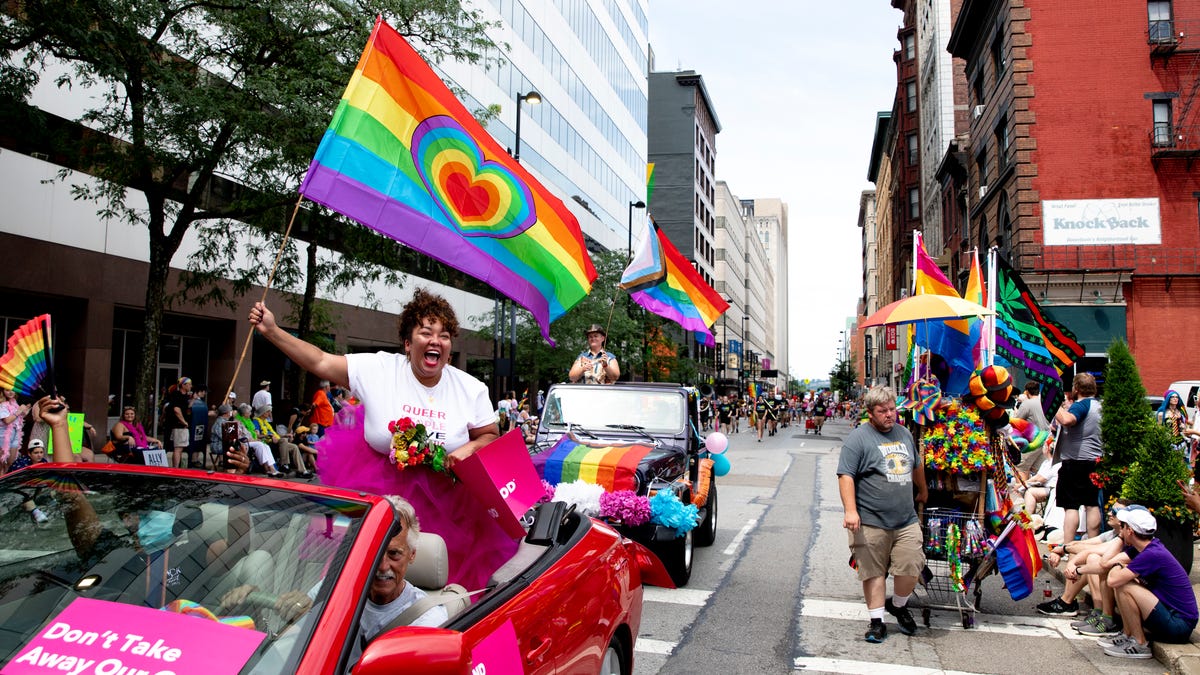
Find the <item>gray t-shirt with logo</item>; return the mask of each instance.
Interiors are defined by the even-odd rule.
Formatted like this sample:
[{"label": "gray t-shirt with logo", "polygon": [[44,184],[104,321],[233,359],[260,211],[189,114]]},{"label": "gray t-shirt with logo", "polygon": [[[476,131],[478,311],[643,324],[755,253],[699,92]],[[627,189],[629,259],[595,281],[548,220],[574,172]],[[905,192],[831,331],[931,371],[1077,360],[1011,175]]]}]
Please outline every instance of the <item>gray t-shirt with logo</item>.
[{"label": "gray t-shirt with logo", "polygon": [[885,435],[867,422],[853,430],[844,442],[836,474],[852,476],[855,480],[856,503],[862,524],[890,530],[900,529],[917,521],[912,482],[913,463],[921,460],[911,433],[898,423]]}]

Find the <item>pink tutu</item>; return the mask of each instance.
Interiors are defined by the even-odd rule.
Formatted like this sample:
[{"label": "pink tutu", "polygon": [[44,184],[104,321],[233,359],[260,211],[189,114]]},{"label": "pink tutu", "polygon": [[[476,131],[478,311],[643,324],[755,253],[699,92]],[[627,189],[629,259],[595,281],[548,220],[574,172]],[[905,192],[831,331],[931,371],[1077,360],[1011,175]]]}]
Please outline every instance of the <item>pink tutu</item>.
[{"label": "pink tutu", "polygon": [[345,407],[339,414],[338,424],[330,428],[318,445],[320,477],[322,484],[382,495],[397,495],[405,498],[413,505],[423,531],[438,533],[446,542],[449,558],[449,581],[463,585],[470,591],[483,589],[494,571],[514,555],[519,542],[509,537],[465,486],[424,466],[410,467],[400,471],[383,455],[373,450],[364,440],[362,407],[357,405],[349,415]]}]

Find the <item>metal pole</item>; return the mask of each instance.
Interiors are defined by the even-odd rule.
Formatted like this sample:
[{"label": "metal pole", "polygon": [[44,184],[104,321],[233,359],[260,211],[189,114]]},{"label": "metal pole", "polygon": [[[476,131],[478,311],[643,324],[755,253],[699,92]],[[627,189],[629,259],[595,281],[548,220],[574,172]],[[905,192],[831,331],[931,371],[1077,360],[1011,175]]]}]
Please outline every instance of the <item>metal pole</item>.
[{"label": "metal pole", "polygon": [[521,120],[521,104],[524,97],[519,91],[516,95],[516,110],[515,133],[515,137],[513,159],[519,163],[520,157]]},{"label": "metal pole", "polygon": [[517,371],[516,367],[517,347],[517,315],[518,307],[514,300],[510,303],[512,308],[510,329],[511,361],[511,384],[510,389],[516,392],[517,386]]}]

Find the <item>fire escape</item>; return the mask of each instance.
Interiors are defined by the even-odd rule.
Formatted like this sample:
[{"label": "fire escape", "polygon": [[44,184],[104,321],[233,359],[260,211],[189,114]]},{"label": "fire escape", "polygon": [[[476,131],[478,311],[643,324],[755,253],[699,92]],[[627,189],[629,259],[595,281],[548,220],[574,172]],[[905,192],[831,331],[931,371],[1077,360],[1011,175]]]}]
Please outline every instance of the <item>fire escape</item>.
[{"label": "fire escape", "polygon": [[1193,160],[1200,156],[1200,124],[1194,118],[1197,97],[1200,92],[1200,20],[1150,20],[1147,32],[1147,42],[1150,47],[1151,65],[1162,67],[1163,83],[1175,85],[1179,97],[1173,101],[1164,101],[1155,105],[1153,125],[1149,133],[1152,160],[1157,164],[1161,159],[1180,158],[1187,160],[1189,170]]}]

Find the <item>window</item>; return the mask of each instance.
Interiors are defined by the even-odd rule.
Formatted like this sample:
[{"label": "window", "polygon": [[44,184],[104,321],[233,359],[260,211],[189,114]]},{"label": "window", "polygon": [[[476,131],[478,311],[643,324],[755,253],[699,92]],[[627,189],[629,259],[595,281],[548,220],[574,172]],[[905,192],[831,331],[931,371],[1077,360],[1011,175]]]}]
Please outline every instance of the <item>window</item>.
[{"label": "window", "polygon": [[982,105],[984,101],[983,74],[982,69],[975,74],[972,83],[972,89],[975,101],[975,105]]},{"label": "window", "polygon": [[1174,135],[1172,127],[1172,112],[1170,99],[1155,99],[1153,103],[1153,121],[1152,142],[1155,147],[1167,147],[1173,145]]},{"label": "window", "polygon": [[997,156],[997,160],[998,172],[1003,172],[1007,167],[1010,160],[1009,154],[1010,150],[1010,136],[1006,116],[1001,116],[999,121],[995,130],[995,144]]},{"label": "window", "polygon": [[996,80],[999,81],[1004,73],[1006,68],[1006,62],[1004,54],[1003,45],[1004,33],[997,33],[993,39],[990,48],[991,58]]},{"label": "window", "polygon": [[1149,42],[1153,44],[1170,43],[1174,42],[1174,32],[1172,14],[1172,4],[1170,0],[1149,0],[1148,5],[1148,32]]},{"label": "window", "polygon": [[911,33],[905,35],[903,39],[904,51],[904,60],[912,60],[915,56],[915,35]]},{"label": "window", "polygon": [[920,196],[919,189],[915,187],[909,188],[908,195],[909,217],[912,221],[920,218]]},{"label": "window", "polygon": [[978,176],[978,180],[981,190],[987,186],[989,182],[987,156],[987,152],[986,147],[980,149],[976,157],[976,165]]},{"label": "window", "polygon": [[918,146],[918,135],[914,133],[912,134],[908,134],[906,139],[907,147],[908,163],[910,166],[918,164],[919,153]]},{"label": "window", "polygon": [[915,81],[910,81],[906,83],[906,112],[915,112],[917,109],[917,86]]}]

